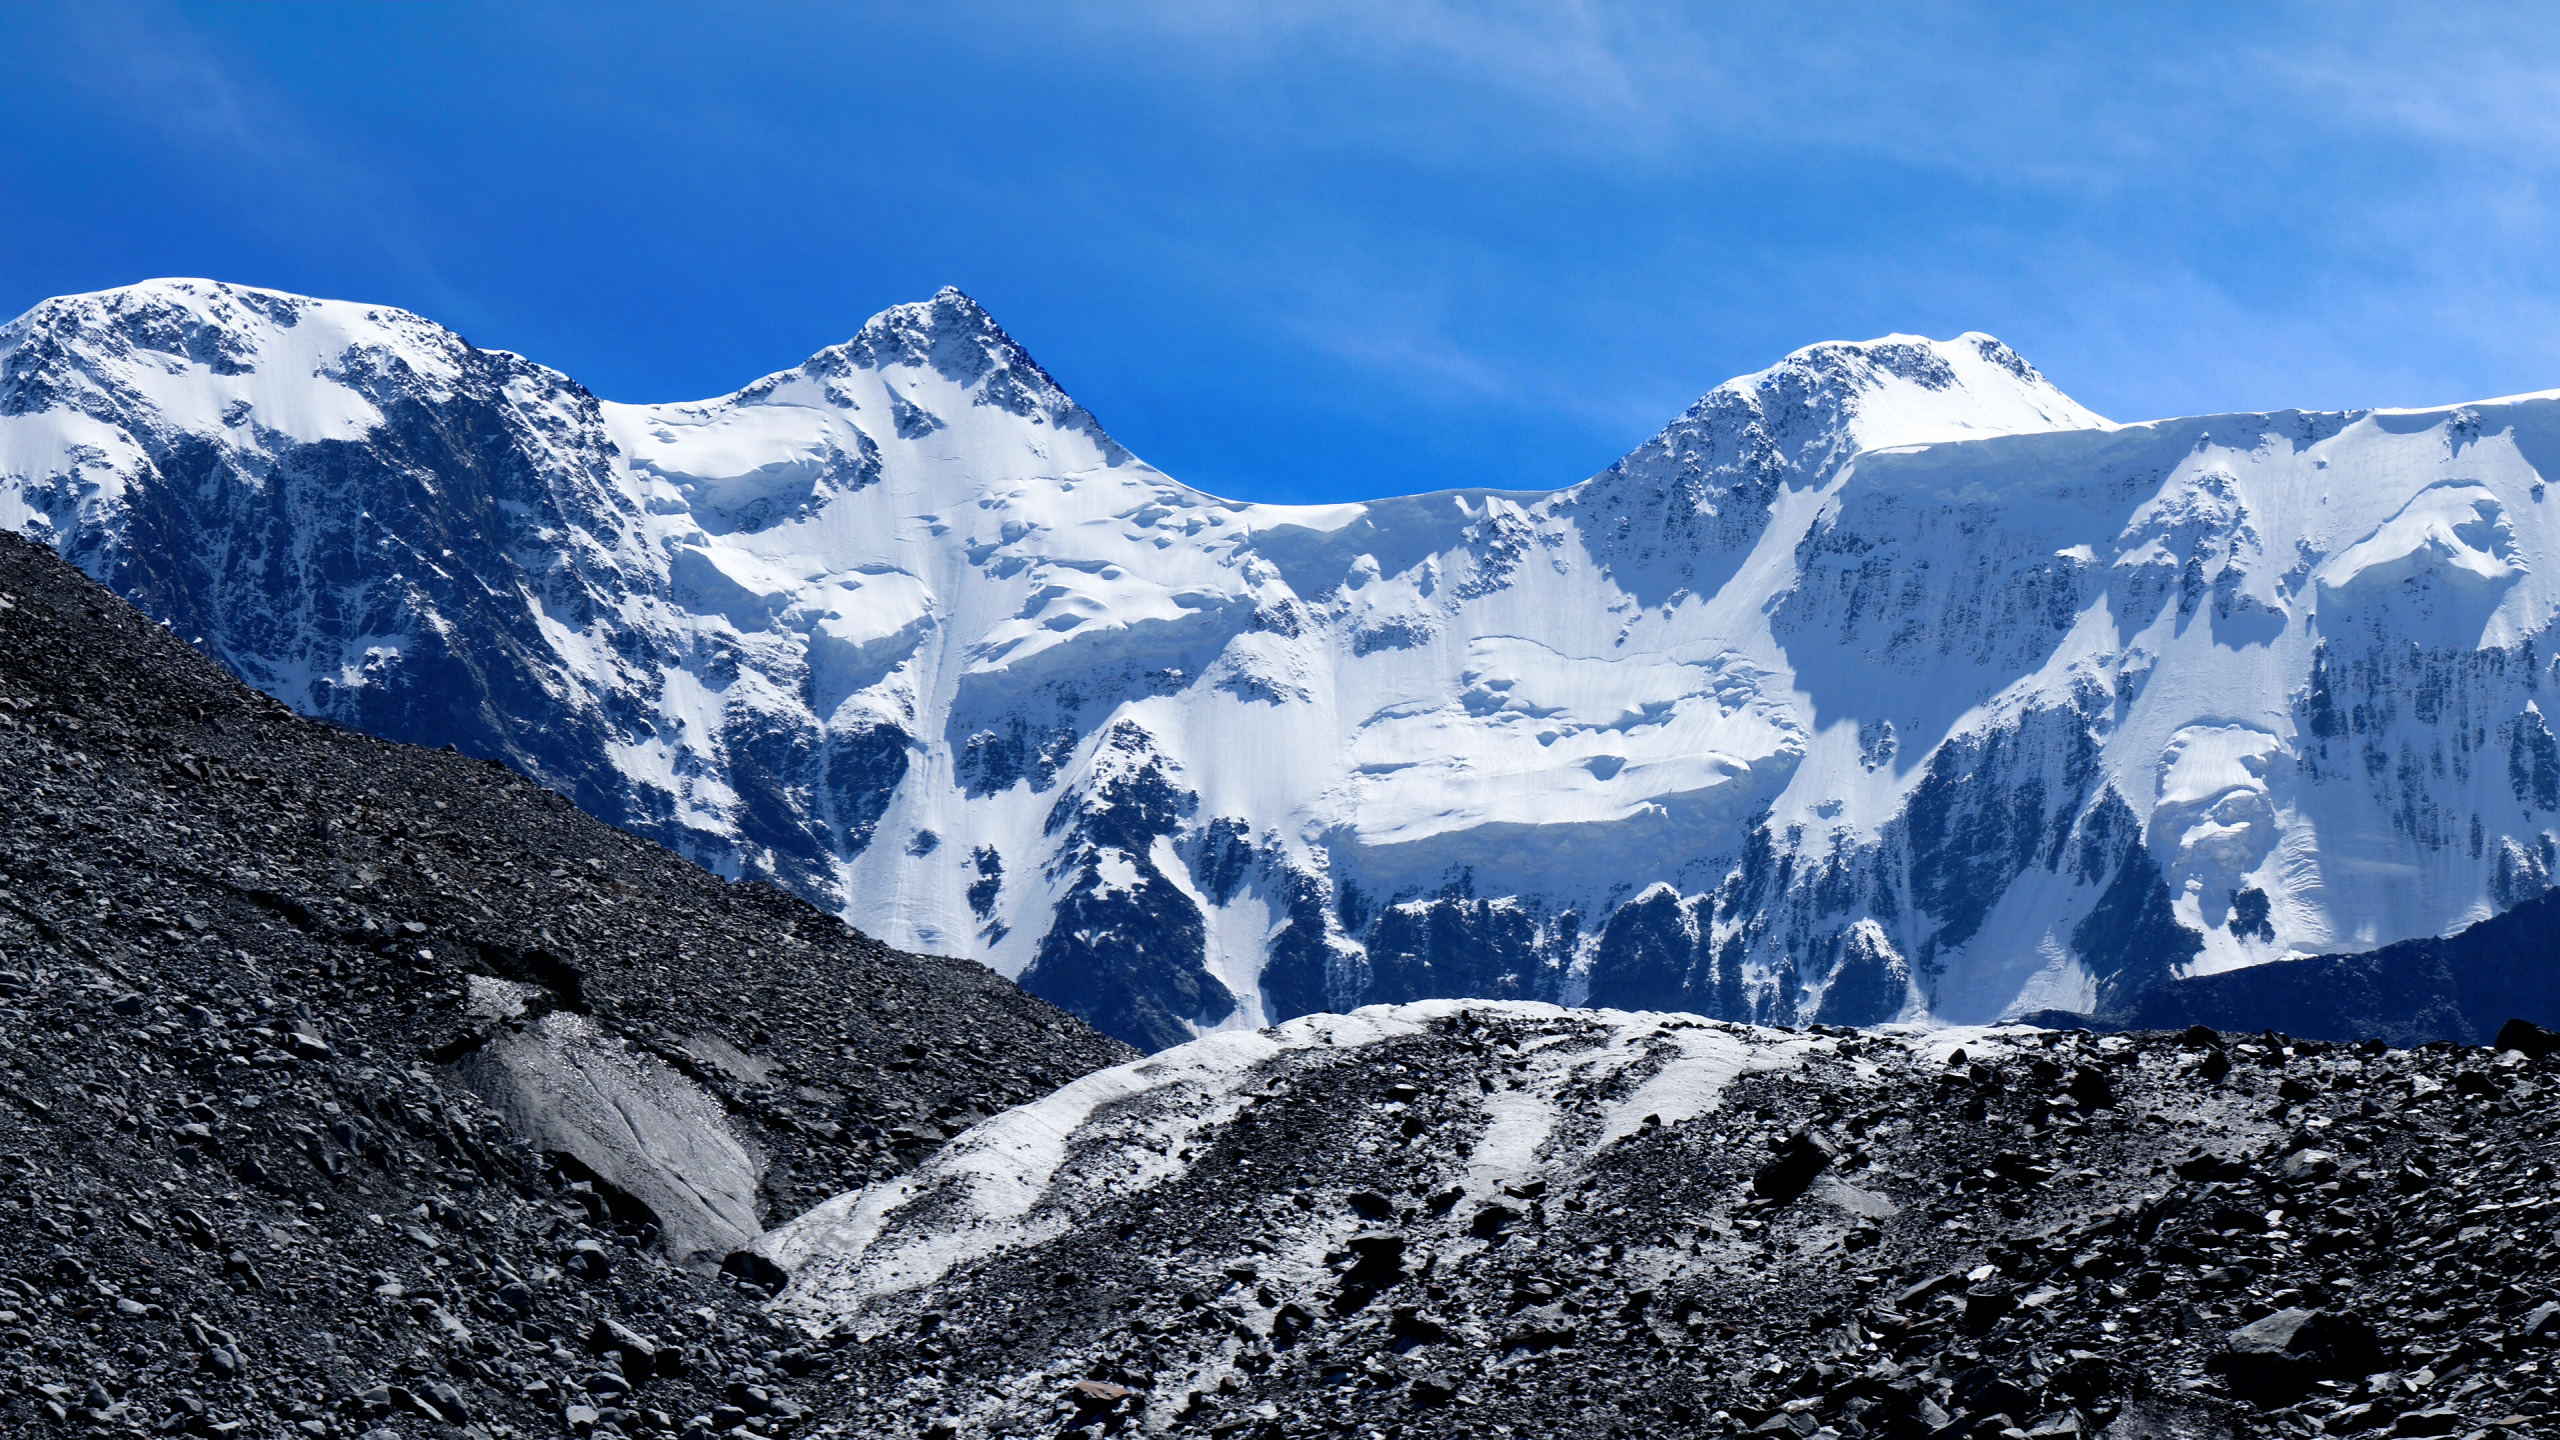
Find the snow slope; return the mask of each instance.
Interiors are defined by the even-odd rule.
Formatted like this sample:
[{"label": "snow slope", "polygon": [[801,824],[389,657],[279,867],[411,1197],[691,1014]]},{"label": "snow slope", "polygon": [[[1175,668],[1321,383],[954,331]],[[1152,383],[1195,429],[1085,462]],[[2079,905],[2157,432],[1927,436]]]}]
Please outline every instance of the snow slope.
[{"label": "snow slope", "polygon": [[786,884],[899,946],[975,956],[1145,1047],[1367,1004],[1459,996],[1689,1010],[1732,1019],[1983,1022],[2037,1008],[2118,1006],[2155,979],[2443,932],[2541,892],[2559,855],[2560,753],[2538,699],[2550,669],[2555,533],[2539,467],[2560,437],[2560,402],[2545,394],[2429,411],[2221,416],[2117,427],[2080,408],[1988,336],[1821,345],[1718,387],[1609,471],[1552,493],[1461,490],[1326,508],[1240,505],[1189,489],[1134,458],[959,291],[880,314],[848,342],[718,400],[626,407],[406,313],[192,280],[47,301],[0,331],[0,523],[41,537],[280,699],[379,733],[506,758],[600,813],[731,874]]}]

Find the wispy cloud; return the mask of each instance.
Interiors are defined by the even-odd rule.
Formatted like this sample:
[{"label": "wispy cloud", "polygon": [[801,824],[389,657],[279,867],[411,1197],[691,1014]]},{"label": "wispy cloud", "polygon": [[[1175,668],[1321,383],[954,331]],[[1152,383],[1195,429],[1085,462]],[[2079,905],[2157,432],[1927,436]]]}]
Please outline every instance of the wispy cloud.
[{"label": "wispy cloud", "polygon": [[[1414,175],[1492,174],[1539,195],[1566,188],[1630,208],[1640,224],[1728,222],[1696,272],[1620,273],[1603,238],[1615,217],[1592,215],[1595,246],[1560,276],[1529,246],[1385,245],[1359,265],[1275,285],[1274,306],[1307,344],[1437,403],[1539,404],[1607,426],[1663,393],[1657,367],[1555,358],[1508,335],[1469,335],[1464,316],[1492,299],[1540,308],[1550,333],[1596,333],[1628,321],[1630,280],[1662,311],[1698,315],[1757,280],[1804,287],[1806,324],[1841,312],[2040,332],[2115,405],[2138,415],[2177,405],[2376,402],[2391,385],[2434,391],[2495,373],[2560,380],[2560,346],[2549,327],[2516,323],[2560,308],[2560,269],[2551,265],[2560,117],[2560,19],[2526,7],[1805,7],[1427,6],[1193,6],[1078,12],[1068,28],[1106,33],[1164,86],[1196,73],[1199,123],[1254,149],[1355,153]],[[1815,196],[1843,206],[1842,228],[1869,228],[1862,245],[1832,246],[1797,214],[1773,213],[1768,244],[1749,243],[1755,205],[1779,211]],[[1783,347],[1767,341],[1727,365],[1764,363]],[[2458,345],[2477,358],[2456,375],[2441,362]],[[1328,231],[1341,218],[1307,215],[1290,230]],[[1896,212],[1906,224],[1897,244],[1875,244]],[[1949,315],[1959,298],[1992,313]]]},{"label": "wispy cloud", "polygon": [[259,225],[287,249],[362,249],[403,279],[402,291],[457,323],[469,323],[477,308],[466,291],[445,279],[413,200],[393,174],[371,161],[221,33],[173,7],[103,3],[39,8],[50,70],[88,104],[88,123],[127,129],[164,160],[170,188],[160,202],[180,206],[218,195],[221,223]]},{"label": "wispy cloud", "polygon": [[[1604,464],[1712,384],[1814,341],[1900,331],[2001,333],[2086,402],[2119,418],[2230,408],[2433,401],[2560,382],[2560,19],[2526,6],[1200,4],[1014,5],[0,10],[0,111],[41,136],[0,163],[25,234],[151,239],[134,252],[411,304],[639,399],[727,388],[848,332],[869,309],[956,280],[984,296],[1142,452],[1253,492],[1245,460],[1330,444],[1348,488],[1446,463],[1487,484],[1556,484]],[[99,155],[102,179],[27,180],[29,155]],[[49,285],[41,267],[0,251],[0,284]]]}]

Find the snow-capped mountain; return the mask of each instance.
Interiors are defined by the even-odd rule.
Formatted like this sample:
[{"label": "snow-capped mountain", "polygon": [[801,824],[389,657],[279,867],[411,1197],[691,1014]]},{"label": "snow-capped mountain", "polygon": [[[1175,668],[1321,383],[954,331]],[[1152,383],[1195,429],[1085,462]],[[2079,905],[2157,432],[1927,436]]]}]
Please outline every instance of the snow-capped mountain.
[{"label": "snow-capped mountain", "polygon": [[1142,1046],[1366,1003],[1460,996],[1693,1010],[1732,1019],[1979,1022],[2043,1007],[2110,1008],[2157,979],[2443,932],[2542,892],[2560,855],[2560,748],[2543,713],[2560,542],[2538,464],[2560,455],[2560,399],[2541,395],[2434,410],[2220,416],[2117,427],[2079,407],[1989,336],[1817,345],[1718,388],[1610,470],[1553,493],[1459,490],[1326,508],[1236,504],[1187,488],[1131,455],[959,291],[882,313],[845,344],[713,401],[624,406],[404,312],[192,280],[45,302],[0,331],[0,523],[40,537],[279,699],[377,733],[506,758],[601,814],[733,875],[773,879],[903,947],[975,956]]}]

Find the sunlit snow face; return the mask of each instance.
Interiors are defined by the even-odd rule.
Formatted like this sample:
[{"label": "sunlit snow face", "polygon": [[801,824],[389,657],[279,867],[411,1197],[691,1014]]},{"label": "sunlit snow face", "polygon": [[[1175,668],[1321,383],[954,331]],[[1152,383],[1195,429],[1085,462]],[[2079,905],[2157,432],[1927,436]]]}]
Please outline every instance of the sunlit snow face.
[{"label": "sunlit snow face", "polygon": [[2153,852],[2160,857],[2172,891],[2196,904],[2200,919],[2219,926],[2227,919],[2235,895],[2255,885],[2252,878],[2280,838],[2280,822],[2270,795],[2269,768],[2290,761],[2281,738],[2269,732],[2236,725],[2188,726],[2175,733],[2161,755],[2158,799],[2148,822]]}]

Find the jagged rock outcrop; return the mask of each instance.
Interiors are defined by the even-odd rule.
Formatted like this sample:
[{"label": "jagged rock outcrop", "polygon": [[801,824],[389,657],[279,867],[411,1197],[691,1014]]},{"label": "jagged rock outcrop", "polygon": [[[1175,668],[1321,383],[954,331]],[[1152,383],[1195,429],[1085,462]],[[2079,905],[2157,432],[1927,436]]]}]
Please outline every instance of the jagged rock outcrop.
[{"label": "jagged rock outcrop", "polygon": [[2248,1024],[2329,1040],[2376,1038],[2404,1045],[2441,1041],[2487,1045],[2508,1021],[2560,1026],[2560,895],[2548,892],[2448,937],[2405,941],[2366,952],[2315,957],[2167,982],[2142,991],[2108,1021],[2126,1027],[2181,1028],[2195,1024],[2227,1028]]}]

